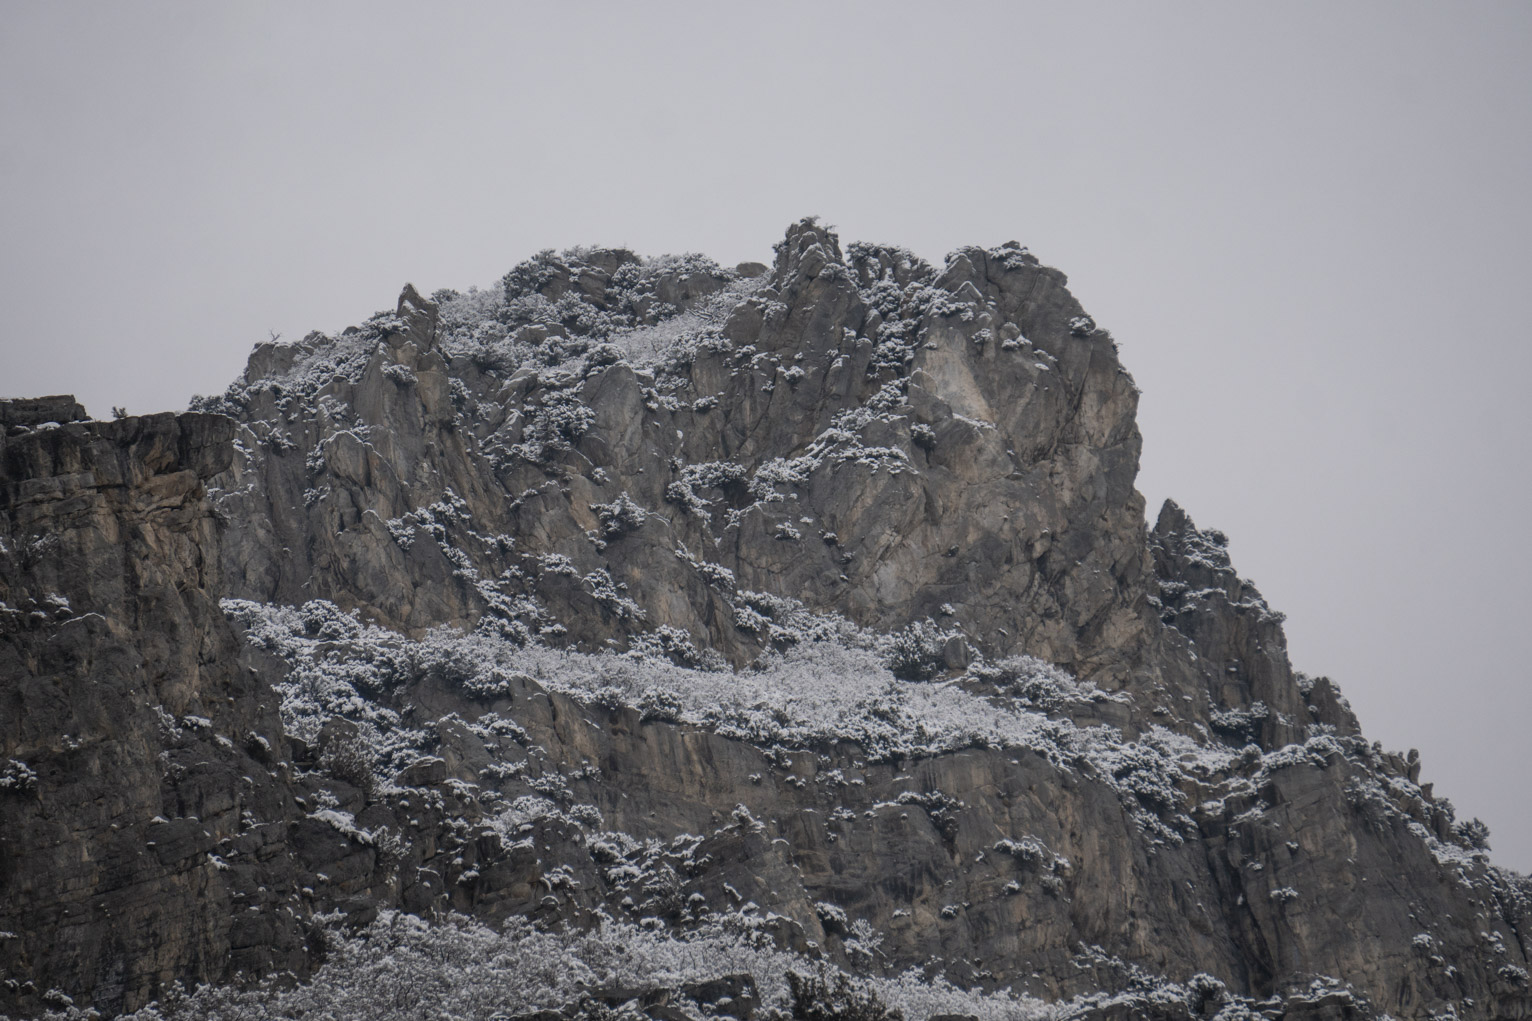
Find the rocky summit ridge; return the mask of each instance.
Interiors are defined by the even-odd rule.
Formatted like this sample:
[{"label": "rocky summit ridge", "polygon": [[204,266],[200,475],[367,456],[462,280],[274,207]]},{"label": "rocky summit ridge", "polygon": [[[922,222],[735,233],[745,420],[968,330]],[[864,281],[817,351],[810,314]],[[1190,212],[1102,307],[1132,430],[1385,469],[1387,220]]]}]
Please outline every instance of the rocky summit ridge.
[{"label": "rocky summit ridge", "polygon": [[1485,828],[1419,782],[1419,761],[1367,742],[1335,684],[1290,669],[1280,616],[1230,564],[1226,541],[1168,502],[1150,530],[1138,492],[1137,390],[1115,347],[1051,270],[1017,244],[957,250],[940,269],[895,246],[849,245],[810,219],[791,226],[769,266],[591,248],[539,253],[487,291],[404,292],[395,307],[339,334],[257,345],[240,380],[186,412],[94,421],[70,398],[0,401],[0,1013],[21,1017],[417,1017],[882,1018],[1528,1018],[1532,885],[1484,855]]}]

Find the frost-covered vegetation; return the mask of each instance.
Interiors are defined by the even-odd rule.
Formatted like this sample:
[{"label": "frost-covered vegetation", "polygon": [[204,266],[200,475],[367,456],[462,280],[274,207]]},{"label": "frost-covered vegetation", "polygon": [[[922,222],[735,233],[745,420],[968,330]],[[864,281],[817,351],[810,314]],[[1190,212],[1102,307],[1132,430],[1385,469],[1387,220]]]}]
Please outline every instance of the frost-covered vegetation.
[{"label": "frost-covered vegetation", "polygon": [[[564,373],[576,381],[592,368],[622,361],[662,378],[683,371],[699,351],[731,349],[722,329],[730,316],[743,311],[769,322],[785,316],[788,307],[775,299],[758,296],[766,278],[741,274],[697,253],[643,258],[625,249],[578,247],[559,252],[547,249],[516,265],[494,287],[436,291],[436,346],[451,365],[463,360],[491,378],[507,379],[520,368],[532,368],[555,380]],[[875,345],[867,376],[888,379],[908,375],[917,344],[933,319],[973,320],[975,306],[936,284],[937,272],[928,262],[897,246],[852,243],[846,251],[846,267],[830,266],[825,271],[847,273],[873,316],[869,333]],[[280,410],[318,398],[337,377],[356,384],[380,341],[407,332],[408,325],[395,310],[383,310],[335,335],[315,331],[298,343],[260,345],[278,355],[263,364],[262,378],[235,381],[223,394],[193,397],[190,408],[239,416],[261,393],[270,392]],[[987,256],[1008,268],[1037,262],[1025,249],[1004,247],[990,250]],[[387,366],[384,377],[404,387],[417,381],[407,366]],[[1003,345],[1051,363],[1054,357],[1017,337]],[[805,374],[801,367],[789,366],[783,374],[794,385]],[[695,400],[700,412],[717,399],[705,394]],[[974,342],[984,344],[989,331],[979,331]],[[460,403],[470,400],[466,390],[454,393]]]},{"label": "frost-covered vegetation", "polygon": [[[1077,965],[1120,975],[1120,988],[1053,1004],[1007,988],[989,993],[959,987],[918,967],[890,977],[858,976],[776,947],[768,934],[749,918],[728,915],[680,937],[609,919],[584,932],[543,930],[516,916],[498,930],[457,914],[433,924],[404,913],[387,911],[363,929],[347,934],[338,926],[314,933],[327,944],[327,961],[310,981],[297,986],[277,976],[248,989],[229,986],[174,987],[153,1003],[120,1018],[126,1021],[278,1021],[295,1018],[490,1021],[554,1010],[566,1017],[602,1019],[689,1016],[704,1018],[735,1017],[740,1007],[730,998],[716,998],[721,987],[755,999],[754,1017],[767,1021],[923,1021],[940,1016],[965,1016],[981,1021],[1052,1021],[1093,1011],[1127,1016],[1215,1017],[1220,1021],[1259,1021],[1273,1008],[1357,1004],[1355,993],[1335,978],[1319,977],[1286,997],[1259,1002],[1231,991],[1220,979],[1200,973],[1183,982],[1172,981],[1083,944],[1076,956]],[[67,996],[56,992],[38,1021],[88,1021],[101,1015],[74,1007]],[[668,1004],[662,1015],[648,1015],[639,1008],[645,1001]]]},{"label": "frost-covered vegetation", "polygon": [[[608,1016],[594,995],[606,990],[683,990],[725,977],[749,976],[764,1011],[757,1016],[785,1021],[814,1002],[816,989],[832,1004],[852,1001],[898,1011],[906,1021],[921,1021],[939,1014],[965,1014],[983,1021],[1029,1021],[1056,1016],[1054,1008],[1034,998],[1004,991],[987,995],[962,989],[916,970],[891,978],[848,977],[819,963],[774,947],[769,937],[736,916],[680,938],[609,920],[585,933],[541,931],[523,919],[511,918],[500,932],[458,915],[434,926],[407,914],[387,912],[351,937],[330,932],[329,960],[310,983],[295,987],[273,980],[247,991],[223,986],[179,990],[132,1014],[122,1015],[125,1021],[271,1021],[294,1018],[370,1019],[376,1021],[435,1018],[481,1021],[561,1008],[592,1017]],[[83,1021],[89,1014],[62,1005],[39,1021]],[[678,1000],[703,1016],[716,1016],[711,1004],[700,1004],[683,993]]]},{"label": "frost-covered vegetation", "polygon": [[1341,759],[1358,767],[1349,788],[1353,801],[1409,823],[1441,863],[1469,882],[1485,866],[1483,825],[1455,823],[1450,802],[1427,799],[1419,787],[1389,772],[1381,750],[1360,739],[1318,731],[1305,742],[1263,752],[1253,744],[1239,749],[1154,726],[1131,741],[1110,725],[1080,726],[1067,717],[1069,708],[1126,697],[1102,692],[1049,664],[1024,656],[977,664],[946,681],[902,678],[894,671],[913,655],[934,655],[949,635],[928,622],[890,636],[875,635],[758,593],[745,593],[742,605],[774,612],[782,626],[761,615],[762,627],[791,626],[794,612],[804,617],[784,651],[768,651],[752,666],[736,670],[698,651],[683,632],[662,628],[641,636],[627,653],[564,650],[486,630],[470,633],[439,627],[418,640],[369,624],[323,600],[292,607],[228,600],[224,607],[247,631],[248,640],[282,658],[289,672],[278,685],[284,726],[294,736],[313,742],[328,721],[338,718],[354,724],[366,752],[349,749],[341,766],[355,774],[358,760],[372,763],[375,784],[386,784],[430,747],[430,732],[405,725],[396,698],[421,679],[435,678],[485,703],[515,694],[518,685],[555,692],[585,703],[636,710],[644,718],[698,727],[768,749],[826,749],[845,742],[857,746],[868,761],[901,761],[969,748],[1024,749],[1117,791],[1126,809],[1153,838],[1178,842],[1196,830],[1189,813],[1217,812],[1230,800],[1262,810],[1262,794],[1276,772],[1303,764],[1324,768]]},{"label": "frost-covered vegetation", "polygon": [[689,255],[640,260],[625,251],[616,257],[629,258],[602,284],[595,283],[602,271],[583,261],[588,258],[603,259],[609,252],[572,250],[560,256],[545,252],[511,270],[499,290],[437,293],[441,303],[442,347],[449,354],[468,354],[481,367],[505,375],[522,365],[574,368],[586,361],[609,364],[620,359],[638,365],[662,367],[678,345],[698,345],[716,337],[729,311],[761,283],[756,278],[740,278],[702,256]]},{"label": "frost-covered vegetation", "polygon": [[683,667],[658,654],[587,653],[511,641],[497,634],[435,629],[417,642],[319,602],[288,607],[229,600],[224,608],[246,628],[250,641],[284,658],[290,671],[280,686],[284,724],[295,735],[310,741],[333,716],[350,720],[374,747],[378,770],[388,775],[415,760],[427,734],[408,728],[383,695],[426,676],[442,679],[481,699],[511,694],[518,679],[589,703],[628,708],[769,748],[824,748],[843,741],[856,744],[871,761],[917,758],[965,748],[1028,749],[1062,769],[1078,770],[1118,791],[1129,810],[1145,827],[1173,839],[1191,820],[1179,815],[1187,800],[1183,785],[1227,766],[1236,753],[1222,746],[1203,745],[1158,726],[1132,742],[1108,726],[1082,727],[1039,708],[1091,697],[1095,692],[1058,669],[1028,657],[1014,657],[982,670],[1003,694],[974,694],[957,681],[901,680],[887,666],[905,653],[899,641],[856,632],[800,642],[783,652],[768,652],[754,667],[736,670]]},{"label": "frost-covered vegetation", "polygon": [[[721,342],[720,330],[728,313],[761,284],[758,278],[743,277],[698,254],[642,258],[621,249],[576,248],[560,253],[544,251],[514,267],[494,289],[437,290],[437,345],[447,359],[467,358],[479,371],[505,379],[523,366],[578,375],[591,366],[623,361],[663,371],[668,364],[687,361],[692,350]],[[191,409],[238,415],[260,394],[269,390],[284,411],[294,399],[311,402],[337,377],[356,383],[381,339],[406,332],[408,326],[395,311],[382,311],[334,336],[316,332],[294,345],[265,345],[282,356],[270,363],[264,378],[236,381],[222,395],[194,397]],[[401,386],[415,385],[414,373],[401,365],[384,368],[385,376]]]}]

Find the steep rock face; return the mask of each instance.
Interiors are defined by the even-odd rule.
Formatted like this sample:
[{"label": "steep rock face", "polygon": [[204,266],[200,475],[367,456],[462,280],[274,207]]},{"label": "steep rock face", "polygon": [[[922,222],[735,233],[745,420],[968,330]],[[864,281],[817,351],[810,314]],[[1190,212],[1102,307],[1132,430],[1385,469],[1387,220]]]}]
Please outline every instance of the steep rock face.
[{"label": "steep rock face", "polygon": [[1137,492],[1136,391],[1115,350],[1052,271],[1015,244],[957,251],[939,271],[894,246],[850,245],[807,220],[790,228],[770,268],[591,248],[529,259],[490,292],[404,292],[395,308],[339,335],[257,347],[242,378],[195,414],[88,423],[70,398],[3,406],[0,577],[6,710],[0,718],[0,914],[3,1010],[38,1010],[51,986],[109,1011],[141,1006],[172,982],[314,974],[334,940],[390,910],[582,928],[605,916],[678,937],[723,923],[864,976],[895,976],[914,966],[973,987],[1068,1000],[1081,1016],[1360,1016],[1527,1017],[1528,882],[1488,864],[1477,832],[1419,782],[1419,762],[1368,746],[1334,684],[1291,672],[1279,617],[1231,567],[1223,540],[1168,503],[1149,532]]},{"label": "steep rock face", "polygon": [[[430,330],[398,319],[375,322],[353,336],[256,351],[242,383],[217,405],[246,421],[240,464],[221,485],[220,507],[249,526],[231,533],[226,558],[233,592],[256,599],[332,598],[405,629],[518,614],[535,630],[534,598],[588,647],[669,626],[740,663],[757,653],[768,636],[738,626],[737,591],[779,594],[884,631],[944,614],[993,656],[1025,651],[1114,687],[1136,682],[1206,699],[1198,672],[1182,652],[1160,653],[1164,637],[1148,601],[1155,587],[1134,480],[1137,461],[1136,392],[1108,337],[1092,325],[1054,272],[1017,247],[963,250],[940,275],[900,251],[859,246],[848,261],[828,232],[805,222],[789,231],[771,275],[692,319],[698,339],[665,361],[624,358],[663,333],[663,323],[624,338],[628,351],[598,344],[553,366],[523,363],[505,379],[483,368],[502,353],[489,344],[432,343]],[[600,516],[620,498],[633,501],[644,518],[626,525]],[[565,277],[591,270],[560,265],[543,290],[567,301]],[[552,573],[538,557],[567,557],[576,575]],[[540,341],[550,324],[533,323],[516,332]],[[603,595],[626,584],[633,607]],[[415,544],[420,528],[446,533]],[[662,275],[657,292],[678,286]]]},{"label": "steep rock face", "polygon": [[[168,746],[164,733],[198,719],[224,733],[281,734],[274,708],[234,666],[240,643],[218,607],[215,524],[204,497],[203,481],[230,465],[233,424],[219,416],[167,414],[112,422],[75,421],[12,429],[0,443],[0,671],[6,682],[0,693],[0,891],[0,961],[22,1003],[56,985],[91,989],[97,1003],[138,1002],[157,982],[221,970],[228,948],[227,906],[202,852],[209,843],[197,819],[231,812],[257,792],[239,786],[240,757],[199,746],[195,754],[158,759]],[[35,975],[47,985],[15,988]]]},{"label": "steep rock face", "polygon": [[324,950],[312,916],[336,909],[369,918],[388,899],[387,850],[303,813],[310,790],[294,768],[315,767],[324,751],[287,739],[272,688],[218,605],[220,521],[206,499],[205,480],[229,469],[235,424],[220,415],[190,414],[58,423],[58,398],[49,403],[0,402],[12,429],[0,442],[0,780],[0,1010],[32,1011],[64,1003],[56,991],[108,1012],[135,1008],[181,984],[284,972],[307,975]]},{"label": "steep rock face", "polygon": [[1233,571],[1222,532],[1198,530],[1187,514],[1172,501],[1164,503],[1149,542],[1159,582],[1158,602],[1163,623],[1190,641],[1202,663],[1212,709],[1208,721],[1212,730],[1226,740],[1277,748],[1303,738],[1313,724],[1325,725],[1346,736],[1359,733],[1354,716],[1326,678],[1296,683],[1288,661],[1281,614],[1272,611],[1252,584]]},{"label": "steep rock face", "polygon": [[1268,710],[1266,743],[1287,743],[1312,721],[1292,682],[1277,616],[1259,607],[1260,637],[1198,656],[1168,617],[1133,483],[1140,443],[1134,419],[1137,394],[1109,338],[1086,317],[1058,274],[1016,246],[959,251],[940,274],[900,249],[856,245],[847,259],[833,235],[806,222],[789,230],[769,277],[729,281],[725,272],[658,273],[651,290],[702,306],[602,344],[576,331],[616,303],[605,283],[637,260],[627,251],[590,253],[527,273],[536,312],[578,305],[564,320],[494,325],[512,337],[486,341],[483,322],[444,338],[436,319],[409,309],[336,339],[258,348],[242,381],[214,403],[244,421],[235,470],[215,482],[220,510],[244,527],[227,532],[224,556],[233,595],[289,603],[324,597],[406,631],[496,618],[535,634],[548,627],[590,649],[664,632],[741,664],[775,643],[772,595],[885,632],[933,618],[994,658],[1026,652],[1113,689],[1132,685],[1149,722],[1211,726],[1213,715]]},{"label": "steep rock face", "polygon": [[[500,785],[509,797],[557,778],[569,801],[599,809],[602,828],[670,848],[702,836],[684,855],[633,850],[616,857],[597,841],[574,841],[546,856],[580,879],[540,907],[576,921],[594,908],[684,928],[692,914],[752,902],[787,925],[780,938],[790,946],[820,945],[841,965],[895,975],[935,957],[960,985],[1016,988],[1052,1000],[1123,987],[1132,965],[1181,981],[1206,971],[1259,998],[1287,994],[1319,975],[1342,976],[1391,1012],[1409,1016],[1475,989],[1491,1016],[1520,1016],[1524,992],[1498,970],[1525,961],[1513,940],[1501,955],[1484,946],[1479,933],[1528,923],[1526,900],[1467,857],[1446,869],[1409,829],[1410,817],[1348,792],[1377,784],[1368,763],[1319,747],[1232,772],[1235,781],[1188,786],[1195,825],[1152,839],[1113,785],[1032,751],[975,749],[908,761],[877,761],[857,746],[841,745],[793,755],[650,719],[638,710],[583,705],[519,679],[493,697],[467,701],[453,687],[429,682],[408,691],[422,718],[514,719],[526,732],[490,756],[466,733],[441,737],[446,775],[491,790],[481,770],[492,761],[527,762],[544,782]],[[482,858],[449,867],[443,876],[458,908],[500,917],[514,908]],[[884,936],[875,961],[857,949],[845,924],[826,915],[828,903]],[[1429,966],[1433,954],[1455,963],[1455,973]],[[1430,934],[1431,954],[1413,941]]]},{"label": "steep rock face", "polygon": [[[1011,988],[1053,1000],[1133,987],[1146,972],[1184,983],[1205,972],[1280,1012],[1321,976],[1343,977],[1368,1004],[1356,1010],[1422,1017],[1461,1001],[1485,1017],[1517,1017],[1526,1011],[1521,934],[1531,919],[1525,883],[1453,843],[1450,813],[1407,779],[1408,764],[1323,728],[1306,742],[1263,753],[1254,747],[1181,770],[1155,759],[1154,743],[1094,745],[1098,730],[1075,731],[1064,722],[1072,708],[1055,704],[1048,734],[1012,746],[983,741],[941,755],[902,755],[865,740],[786,741],[766,728],[754,742],[686,722],[686,711],[646,688],[635,704],[621,705],[617,661],[592,697],[572,698],[495,663],[506,652],[482,645],[442,646],[439,636],[414,647],[415,678],[380,700],[432,734],[400,781],[412,788],[369,800],[368,825],[400,830],[433,788],[453,799],[473,854],[406,851],[398,872],[402,902],[419,912],[441,902],[498,922],[518,911],[584,925],[598,912],[685,932],[715,912],[758,911],[781,946],[818,952],[851,970],[892,976],[935,959],[958,984]],[[320,662],[379,661],[381,635],[311,604],[308,621],[256,625],[257,643],[282,652],[301,674]],[[1310,702],[1320,714],[1335,708],[1333,689]],[[506,818],[520,826],[524,842],[508,840]],[[542,677],[548,663],[523,663]],[[453,651],[477,652],[476,666]]]}]

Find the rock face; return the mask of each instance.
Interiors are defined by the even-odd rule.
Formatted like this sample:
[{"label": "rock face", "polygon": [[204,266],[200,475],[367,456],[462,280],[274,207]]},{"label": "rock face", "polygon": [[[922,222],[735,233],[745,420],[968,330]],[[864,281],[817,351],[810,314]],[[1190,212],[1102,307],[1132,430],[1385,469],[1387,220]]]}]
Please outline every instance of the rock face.
[{"label": "rock face", "polygon": [[[67,397],[0,405],[0,663],[0,965],[0,1010],[35,1012],[68,996],[110,1014],[163,997],[171,984],[317,975],[337,943],[391,911],[583,932],[603,918],[678,938],[737,923],[778,948],[873,980],[918,968],[962,986],[1068,1002],[1081,1016],[1527,1017],[1532,888],[1484,856],[1481,830],[1419,784],[1419,761],[1368,745],[1335,685],[1290,670],[1280,618],[1230,565],[1224,541],[1168,502],[1151,532],[1134,481],[1140,448],[1134,383],[1060,275],[1014,244],[955,252],[940,271],[894,246],[850,245],[808,220],[790,228],[770,267],[587,249],[529,259],[492,292],[418,294],[340,336],[257,346],[242,379],[194,412],[94,423]],[[685,994],[703,1016],[752,1013],[765,978],[701,976],[735,993]],[[677,991],[656,980],[626,996],[661,1018]]]},{"label": "rock face", "polygon": [[[9,996],[33,992],[34,979],[91,989],[102,1004],[134,1002],[179,975],[221,968],[227,955],[228,906],[215,875],[203,866],[212,840],[198,821],[258,792],[237,789],[240,772],[266,778],[264,768],[245,768],[234,754],[209,755],[213,720],[222,733],[281,733],[274,707],[234,664],[240,643],[217,606],[217,528],[202,484],[231,464],[233,423],[217,415],[167,415],[16,430],[0,442],[0,674],[5,682],[0,692],[0,881],[4,887],[0,948]],[[190,735],[183,728],[192,719],[205,721]]]},{"label": "rock face", "polygon": [[17,434],[44,423],[61,423],[81,421],[88,418],[82,406],[70,395],[55,395],[40,398],[0,400],[0,425]]}]

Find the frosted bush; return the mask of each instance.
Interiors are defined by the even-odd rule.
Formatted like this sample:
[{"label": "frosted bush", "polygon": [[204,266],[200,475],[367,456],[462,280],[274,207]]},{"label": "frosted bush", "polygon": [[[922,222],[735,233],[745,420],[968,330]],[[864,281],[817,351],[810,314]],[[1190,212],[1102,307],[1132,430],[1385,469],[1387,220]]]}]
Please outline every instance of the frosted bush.
[{"label": "frosted bush", "polygon": [[1124,692],[1107,693],[1059,668],[1030,656],[1019,655],[992,662],[979,662],[970,667],[969,674],[977,680],[993,686],[1003,694],[1017,700],[1027,707],[1054,713],[1069,706],[1111,701],[1127,703],[1129,697]]},{"label": "frosted bush", "polygon": [[944,649],[950,640],[963,637],[959,631],[942,629],[928,618],[914,623],[889,637],[886,648],[886,661],[892,673],[901,680],[916,681],[930,680],[945,670]]},{"label": "frosted bush", "polygon": [[514,448],[515,452],[527,460],[538,462],[545,460],[550,452],[565,451],[589,430],[595,421],[595,412],[583,404],[573,389],[551,389],[544,390],[540,403],[524,408],[529,418],[523,433],[523,441]]},{"label": "frosted bush", "polygon": [[845,934],[848,930],[849,924],[846,912],[838,906],[828,902],[821,901],[814,904],[815,912],[826,931]]},{"label": "frosted bush", "polygon": [[896,1008],[890,1008],[874,990],[842,973],[832,974],[821,970],[807,974],[790,971],[785,975],[790,987],[791,1011],[794,1021],[904,1021],[902,1012]]},{"label": "frosted bush", "polygon": [[370,797],[377,789],[376,770],[376,756],[368,742],[359,735],[344,735],[332,741],[321,757],[320,764],[333,776],[357,788]]},{"label": "frosted bush", "polygon": [[1452,832],[1459,842],[1466,847],[1477,850],[1489,850],[1489,838],[1490,832],[1488,826],[1479,819],[1475,818],[1471,820],[1454,822],[1452,826]]},{"label": "frosted bush", "polygon": [[0,792],[29,793],[37,789],[37,774],[24,762],[14,759],[7,759],[0,767]]},{"label": "frosted bush", "polygon": [[389,380],[402,387],[411,387],[417,385],[418,379],[413,371],[407,366],[400,364],[391,364],[383,367],[382,374]]},{"label": "frosted bush", "polygon": [[624,491],[613,502],[591,504],[589,509],[597,515],[603,535],[609,539],[614,539],[638,530],[647,519],[647,512]]}]

